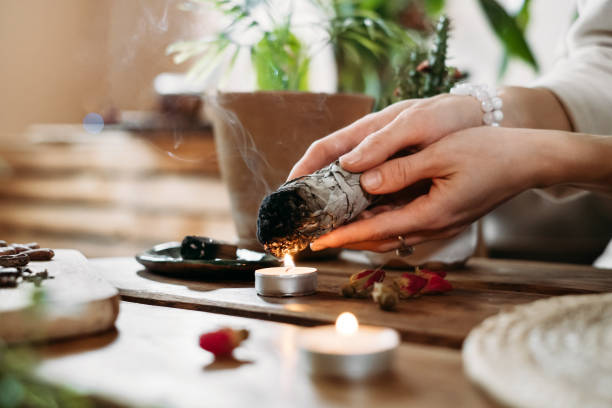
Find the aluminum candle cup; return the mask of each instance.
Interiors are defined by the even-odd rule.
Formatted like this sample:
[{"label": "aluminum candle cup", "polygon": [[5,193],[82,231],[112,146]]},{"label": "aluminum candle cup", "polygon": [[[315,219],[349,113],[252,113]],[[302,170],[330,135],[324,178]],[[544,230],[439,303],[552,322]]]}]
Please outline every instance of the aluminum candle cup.
[{"label": "aluminum candle cup", "polygon": [[255,271],[255,288],[258,295],[265,296],[285,297],[310,295],[316,293],[317,283],[317,269],[309,267],[274,267],[261,269]]},{"label": "aluminum candle cup", "polygon": [[[300,330],[297,341],[302,360],[310,374],[317,376],[334,377],[349,380],[365,380],[389,372],[392,368],[395,352],[400,343],[399,334],[393,329],[368,326],[358,326],[357,321],[351,313],[343,313],[339,317],[335,325],[322,326]],[[341,323],[342,318],[350,323]],[[339,323],[344,324],[344,327],[339,327]]]}]

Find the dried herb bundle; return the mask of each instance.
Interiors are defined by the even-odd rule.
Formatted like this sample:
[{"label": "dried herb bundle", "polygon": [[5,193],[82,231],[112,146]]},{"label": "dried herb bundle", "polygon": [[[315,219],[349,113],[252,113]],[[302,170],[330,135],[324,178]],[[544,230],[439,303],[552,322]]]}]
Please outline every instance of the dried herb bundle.
[{"label": "dried herb bundle", "polygon": [[257,236],[267,252],[281,258],[285,253],[296,253],[306,248],[314,239],[351,220],[371,204],[373,198],[360,187],[359,173],[352,173],[342,169],[338,162],[336,162],[312,174],[292,180],[284,184],[275,192],[265,197],[260,207],[257,224]]}]

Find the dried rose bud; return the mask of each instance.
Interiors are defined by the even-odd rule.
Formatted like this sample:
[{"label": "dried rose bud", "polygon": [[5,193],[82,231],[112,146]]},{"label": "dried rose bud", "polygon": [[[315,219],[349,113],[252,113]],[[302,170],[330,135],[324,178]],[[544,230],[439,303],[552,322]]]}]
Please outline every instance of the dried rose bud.
[{"label": "dried rose bud", "polygon": [[405,298],[414,297],[420,294],[420,291],[425,287],[427,283],[427,279],[421,276],[411,273],[403,273],[400,277],[395,279],[393,283],[401,298]]},{"label": "dried rose bud", "polygon": [[376,281],[373,288],[372,295],[373,300],[377,303],[381,309],[389,311],[395,308],[399,300],[396,290],[392,287]]},{"label": "dried rose bud", "polygon": [[351,275],[348,284],[342,287],[341,292],[344,297],[355,297],[364,298],[369,297],[374,284],[377,282],[381,282],[385,279],[385,274],[384,270],[379,269],[375,270],[367,270]]},{"label": "dried rose bud", "polygon": [[446,280],[442,277],[434,274],[434,276],[431,276],[428,280],[426,286],[422,289],[421,294],[433,294],[446,292],[452,290],[452,285]]},{"label": "dried rose bud", "polygon": [[223,328],[216,331],[202,334],[199,339],[199,344],[201,348],[214,354],[215,357],[228,357],[232,355],[233,350],[241,344],[241,342],[248,338],[249,332],[246,330],[236,330],[229,328]]}]

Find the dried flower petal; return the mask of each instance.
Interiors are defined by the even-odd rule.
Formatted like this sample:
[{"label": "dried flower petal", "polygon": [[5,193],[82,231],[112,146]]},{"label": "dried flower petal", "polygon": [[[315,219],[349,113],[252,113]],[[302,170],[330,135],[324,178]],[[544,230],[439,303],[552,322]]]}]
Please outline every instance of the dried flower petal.
[{"label": "dried flower petal", "polygon": [[421,294],[428,294],[441,293],[446,292],[452,290],[452,285],[446,280],[442,276],[434,275],[429,278],[425,287],[422,289]]},{"label": "dried flower petal", "polygon": [[394,279],[394,285],[398,292],[400,297],[405,298],[413,297],[418,295],[422,289],[426,286],[428,280],[423,277],[412,273],[404,273],[398,278]]},{"label": "dried flower petal", "polygon": [[379,307],[383,310],[391,311],[395,308],[399,300],[398,294],[396,290],[392,287],[379,282],[375,282],[372,293],[373,300],[378,303]]},{"label": "dried flower petal", "polygon": [[343,286],[341,291],[343,296],[348,297],[359,297],[364,298],[369,296],[373,287],[376,282],[382,282],[385,277],[385,271],[380,269],[376,270],[365,270],[350,276],[348,285]]}]

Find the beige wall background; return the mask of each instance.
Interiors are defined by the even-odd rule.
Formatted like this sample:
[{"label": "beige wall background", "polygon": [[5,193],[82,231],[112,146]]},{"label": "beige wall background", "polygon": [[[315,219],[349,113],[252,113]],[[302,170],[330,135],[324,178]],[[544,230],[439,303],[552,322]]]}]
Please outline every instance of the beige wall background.
[{"label": "beige wall background", "polygon": [[51,123],[80,122],[85,114],[114,106],[123,109],[147,108],[153,106],[155,102],[152,86],[152,79],[161,72],[182,72],[186,67],[177,67],[165,53],[165,47],[176,39],[193,37],[206,31],[206,20],[200,15],[178,10],[179,0],[106,0],[102,1],[82,0],[1,0],[0,8],[0,144],[18,136],[27,125],[34,123]]},{"label": "beige wall background", "polygon": [[[140,109],[152,107],[155,103],[152,85],[153,78],[161,72],[184,72],[187,66],[176,66],[165,54],[165,47],[177,39],[192,38],[210,33],[219,22],[218,14],[192,13],[179,10],[180,0],[0,0],[0,144],[15,138],[31,123],[79,123],[88,112],[100,112],[112,106],[122,109]],[[493,36],[475,0],[447,0],[447,11],[453,21],[454,31],[451,39],[449,56],[454,64],[469,71],[474,82],[495,83],[502,50]],[[544,73],[552,68],[575,9],[575,0],[537,0],[532,3],[532,17],[527,34]],[[503,83],[528,84],[536,75],[521,62],[513,62]],[[249,65],[248,58],[235,76],[244,77]],[[521,3],[513,0],[503,0],[509,9]]]}]

